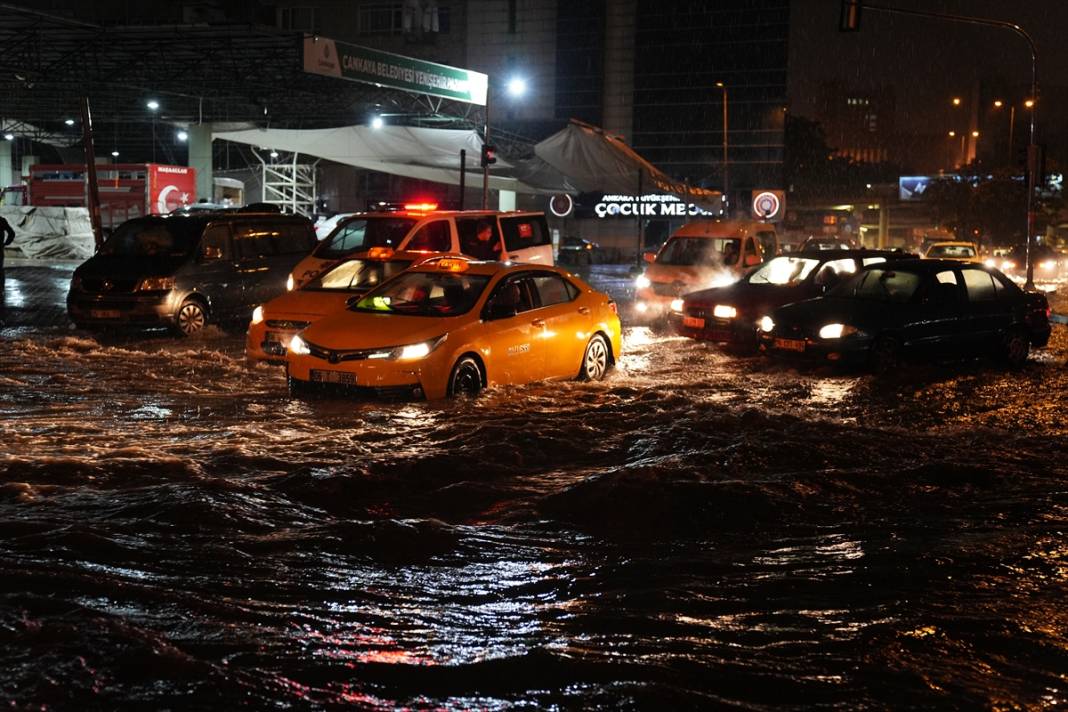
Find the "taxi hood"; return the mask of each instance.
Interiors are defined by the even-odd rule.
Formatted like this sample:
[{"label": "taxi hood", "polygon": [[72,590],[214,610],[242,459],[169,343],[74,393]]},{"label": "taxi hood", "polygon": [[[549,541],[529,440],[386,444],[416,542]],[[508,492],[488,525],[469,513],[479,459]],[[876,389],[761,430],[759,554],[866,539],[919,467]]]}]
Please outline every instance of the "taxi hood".
[{"label": "taxi hood", "polygon": [[322,317],[344,308],[348,299],[354,296],[359,296],[358,292],[340,291],[310,291],[299,290],[285,293],[267,302],[263,307],[267,318],[307,317],[316,318]]},{"label": "taxi hood", "polygon": [[314,323],[301,333],[302,338],[307,342],[333,350],[359,350],[408,345],[439,337],[456,327],[460,317],[427,317],[351,311],[346,309],[329,315]]}]

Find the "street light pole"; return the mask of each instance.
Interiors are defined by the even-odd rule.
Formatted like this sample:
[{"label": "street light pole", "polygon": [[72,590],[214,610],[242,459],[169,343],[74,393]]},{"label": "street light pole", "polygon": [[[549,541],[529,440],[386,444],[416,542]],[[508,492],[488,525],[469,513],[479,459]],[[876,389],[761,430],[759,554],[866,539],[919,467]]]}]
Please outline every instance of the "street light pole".
[{"label": "street light pole", "polygon": [[722,141],[722,149],[723,153],[722,164],[722,175],[723,193],[721,201],[723,205],[725,215],[728,207],[729,183],[728,142],[728,91],[724,82],[716,82],[715,86],[721,89],[722,93],[723,124]]},{"label": "street light pole", "polygon": [[[489,145],[490,139],[490,88],[488,85],[487,89],[485,111],[485,119],[483,145]],[[487,211],[488,207],[489,188],[488,190],[489,166],[487,162],[483,159],[483,184],[482,209]]]}]

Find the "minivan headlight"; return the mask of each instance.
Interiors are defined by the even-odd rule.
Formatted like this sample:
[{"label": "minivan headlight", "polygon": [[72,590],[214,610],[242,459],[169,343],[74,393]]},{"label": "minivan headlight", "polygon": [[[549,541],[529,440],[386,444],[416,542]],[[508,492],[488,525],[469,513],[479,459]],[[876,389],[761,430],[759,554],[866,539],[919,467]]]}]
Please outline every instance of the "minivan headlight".
[{"label": "minivan headlight", "polygon": [[310,349],[307,344],[299,335],[295,335],[290,341],[288,346],[288,350],[295,355],[306,355],[310,354]]},{"label": "minivan headlight", "polygon": [[261,323],[264,319],[264,311],[262,305],[255,308],[252,313],[251,322],[255,324]]},{"label": "minivan headlight", "polygon": [[137,291],[168,291],[174,288],[175,284],[175,278],[171,276],[169,277],[151,277],[142,279],[137,286]]},{"label": "minivan headlight", "polygon": [[296,283],[294,278],[291,273],[287,278],[286,287],[287,291],[292,291],[296,288]]}]

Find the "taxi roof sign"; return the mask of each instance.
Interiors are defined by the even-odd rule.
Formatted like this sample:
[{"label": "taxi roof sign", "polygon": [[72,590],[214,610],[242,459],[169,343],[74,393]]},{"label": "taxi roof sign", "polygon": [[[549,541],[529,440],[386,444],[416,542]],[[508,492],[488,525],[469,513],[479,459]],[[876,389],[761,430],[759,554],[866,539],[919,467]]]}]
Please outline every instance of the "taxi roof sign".
[{"label": "taxi roof sign", "polygon": [[387,260],[393,257],[394,251],[391,247],[381,246],[371,247],[368,253],[368,258],[373,259],[378,259]]},{"label": "taxi roof sign", "polygon": [[441,271],[458,272],[466,271],[469,267],[469,261],[465,259],[449,258],[443,258],[434,262],[434,266]]}]

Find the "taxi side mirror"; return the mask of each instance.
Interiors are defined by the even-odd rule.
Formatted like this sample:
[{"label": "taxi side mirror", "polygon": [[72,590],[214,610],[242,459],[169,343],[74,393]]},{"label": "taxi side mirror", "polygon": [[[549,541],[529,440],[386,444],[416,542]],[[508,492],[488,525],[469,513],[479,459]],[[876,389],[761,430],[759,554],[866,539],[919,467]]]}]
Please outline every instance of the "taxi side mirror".
[{"label": "taxi side mirror", "polygon": [[648,263],[652,263],[655,262],[656,256],[656,252],[651,250],[643,252],[643,260]]},{"label": "taxi side mirror", "polygon": [[518,312],[515,305],[504,303],[494,302],[489,305],[486,312],[488,320],[494,320],[514,317]]}]

